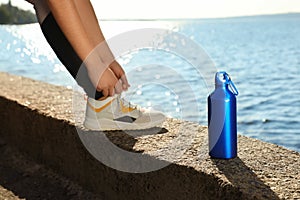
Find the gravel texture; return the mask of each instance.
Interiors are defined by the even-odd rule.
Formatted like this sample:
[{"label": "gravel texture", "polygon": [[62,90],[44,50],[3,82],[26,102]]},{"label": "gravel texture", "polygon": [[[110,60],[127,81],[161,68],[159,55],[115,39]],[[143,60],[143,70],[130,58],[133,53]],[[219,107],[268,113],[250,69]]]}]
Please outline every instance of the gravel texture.
[{"label": "gravel texture", "polygon": [[[85,103],[83,95],[71,91],[65,88],[21,77],[0,73],[0,135],[6,146],[14,146],[27,157],[42,166],[46,166],[59,176],[67,177],[62,179],[78,184],[86,190],[90,191],[105,199],[300,199],[300,154],[279,146],[243,136],[238,136],[238,157],[230,160],[224,160],[210,159],[208,155],[207,138],[207,127],[190,122],[173,119],[168,119],[163,126],[143,131],[123,131],[99,132],[86,130],[81,126],[84,118]],[[17,199],[15,192],[4,180],[15,182],[21,185],[25,183],[6,176],[5,169],[14,163],[0,160],[8,165],[0,165],[0,198]],[[49,191],[60,191],[54,187],[65,189],[61,183],[48,184]],[[40,177],[46,177],[47,171],[40,171]],[[21,198],[29,198],[26,192]]]}]

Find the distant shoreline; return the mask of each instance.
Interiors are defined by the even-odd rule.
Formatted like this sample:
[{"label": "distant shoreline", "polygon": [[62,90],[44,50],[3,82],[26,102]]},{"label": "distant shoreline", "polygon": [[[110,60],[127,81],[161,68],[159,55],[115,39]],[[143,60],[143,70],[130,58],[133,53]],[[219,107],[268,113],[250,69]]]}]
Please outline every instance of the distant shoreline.
[{"label": "distant shoreline", "polygon": [[98,18],[101,21],[183,21],[202,20],[210,20],[229,19],[240,19],[245,18],[264,17],[280,17],[295,16],[300,18],[300,13],[296,13],[290,12],[292,13],[288,13],[270,14],[254,15],[236,16],[224,17],[206,18],[155,18],[151,19],[127,18],[102,18],[104,19]]},{"label": "distant shoreline", "polygon": [[28,24],[37,22],[37,20],[35,14],[30,11],[26,11],[19,8],[11,5],[10,0],[9,3],[5,4],[0,4],[0,24],[16,25],[21,24]]}]

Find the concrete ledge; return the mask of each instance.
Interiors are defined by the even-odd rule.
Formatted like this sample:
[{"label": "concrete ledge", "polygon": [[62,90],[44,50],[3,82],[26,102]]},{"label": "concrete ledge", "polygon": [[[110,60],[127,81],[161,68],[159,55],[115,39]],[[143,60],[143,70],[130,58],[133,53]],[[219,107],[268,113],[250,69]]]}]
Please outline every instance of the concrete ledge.
[{"label": "concrete ledge", "polygon": [[[282,147],[239,135],[239,157],[231,160],[214,160],[209,158],[207,154],[207,128],[193,123],[170,119],[164,124],[164,130],[158,134],[151,134],[157,130],[126,132],[106,132],[104,136],[121,149],[148,157],[149,159],[167,163],[167,166],[159,170],[146,173],[127,173],[108,167],[97,160],[86,150],[75,127],[75,120],[72,114],[72,91],[65,88],[48,84],[22,77],[15,76],[0,72],[0,121],[1,125],[0,134],[3,139],[36,161],[49,167],[64,176],[76,182],[88,190],[98,194],[105,199],[300,199],[300,174],[300,154]],[[77,125],[78,130],[86,135],[102,134],[88,131]],[[185,153],[179,158],[175,159],[171,156],[182,149]],[[176,144],[169,145],[170,140],[179,137]],[[185,141],[191,141],[187,146]],[[110,159],[123,159],[116,157]]]},{"label": "concrete ledge", "polygon": [[95,199],[104,199],[100,196],[87,191],[74,182],[69,180],[43,165],[39,164],[35,162],[27,156],[24,155],[11,145],[8,144],[0,138],[0,200],[25,200],[23,199],[31,200],[63,200],[70,199],[74,200],[76,199],[80,200]]}]

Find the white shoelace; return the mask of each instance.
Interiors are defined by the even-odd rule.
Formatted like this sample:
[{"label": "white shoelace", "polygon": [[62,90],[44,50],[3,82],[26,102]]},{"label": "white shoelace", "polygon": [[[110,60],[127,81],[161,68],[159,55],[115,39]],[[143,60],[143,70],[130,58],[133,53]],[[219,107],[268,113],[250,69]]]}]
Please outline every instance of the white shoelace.
[{"label": "white shoelace", "polygon": [[123,106],[136,110],[140,111],[140,106],[137,105],[132,103],[129,101],[128,101],[124,98],[119,95],[118,97],[118,101],[119,107],[121,102],[123,105]]}]

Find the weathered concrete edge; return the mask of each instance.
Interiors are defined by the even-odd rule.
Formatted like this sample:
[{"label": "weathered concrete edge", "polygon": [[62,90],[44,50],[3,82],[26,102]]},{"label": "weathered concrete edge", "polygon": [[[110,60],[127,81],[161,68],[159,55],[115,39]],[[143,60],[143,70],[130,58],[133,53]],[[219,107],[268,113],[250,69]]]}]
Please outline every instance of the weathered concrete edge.
[{"label": "weathered concrete edge", "polygon": [[[0,105],[1,135],[10,143],[17,146],[21,150],[35,159],[39,162],[48,166],[54,169],[92,191],[99,193],[109,199],[213,199],[228,198],[232,199],[249,198],[253,199],[246,190],[239,188],[238,184],[232,184],[236,179],[225,181],[215,174],[218,173],[221,175],[231,172],[222,165],[222,161],[217,161],[213,164],[219,165],[219,172],[215,172],[211,173],[194,168],[190,165],[178,164],[171,164],[167,167],[161,170],[144,174],[131,174],[122,172],[109,168],[95,160],[86,150],[78,137],[75,126],[68,121],[62,118],[50,116],[37,109],[33,109],[18,102],[14,98],[0,97]],[[269,197],[273,195],[276,197],[281,196],[265,187],[266,192],[265,197]],[[22,102],[32,101],[31,97],[22,95]],[[290,153],[299,157],[298,153],[286,150],[285,153]],[[241,167],[239,161],[234,161],[234,166]],[[58,87],[49,85],[55,92]],[[258,199],[262,199],[263,195],[253,196]],[[34,84],[45,84],[34,81]],[[265,149],[270,149],[267,144]],[[206,162],[208,168],[211,166]],[[244,168],[247,174],[247,167]],[[249,139],[249,143],[254,142]],[[299,191],[294,191],[296,195]],[[59,88],[64,91],[67,89]]]},{"label": "weathered concrete edge", "polygon": [[[180,188],[184,185],[180,181],[186,182],[186,187],[190,184],[180,178],[181,172],[185,170],[185,166],[173,165],[169,166],[162,170],[156,172],[144,174],[130,174],[114,170],[102,164],[93,158],[86,150],[82,144],[78,136],[74,126],[65,121],[56,119],[43,115],[37,111],[28,108],[17,103],[0,97],[0,107],[10,111],[8,113],[1,109],[1,122],[3,123],[0,134],[7,141],[40,163],[45,165],[53,169],[72,180],[77,182],[84,187],[89,190],[100,194],[108,199],[180,199],[184,198],[195,199],[205,199],[209,197],[218,197],[222,196],[217,180],[211,176],[203,174],[197,174],[191,170],[191,173],[195,173],[195,177],[189,177],[196,180],[190,182],[201,182],[205,184],[188,188]],[[238,191],[232,189],[231,193],[238,193]],[[167,181],[176,179],[176,181]]]}]

